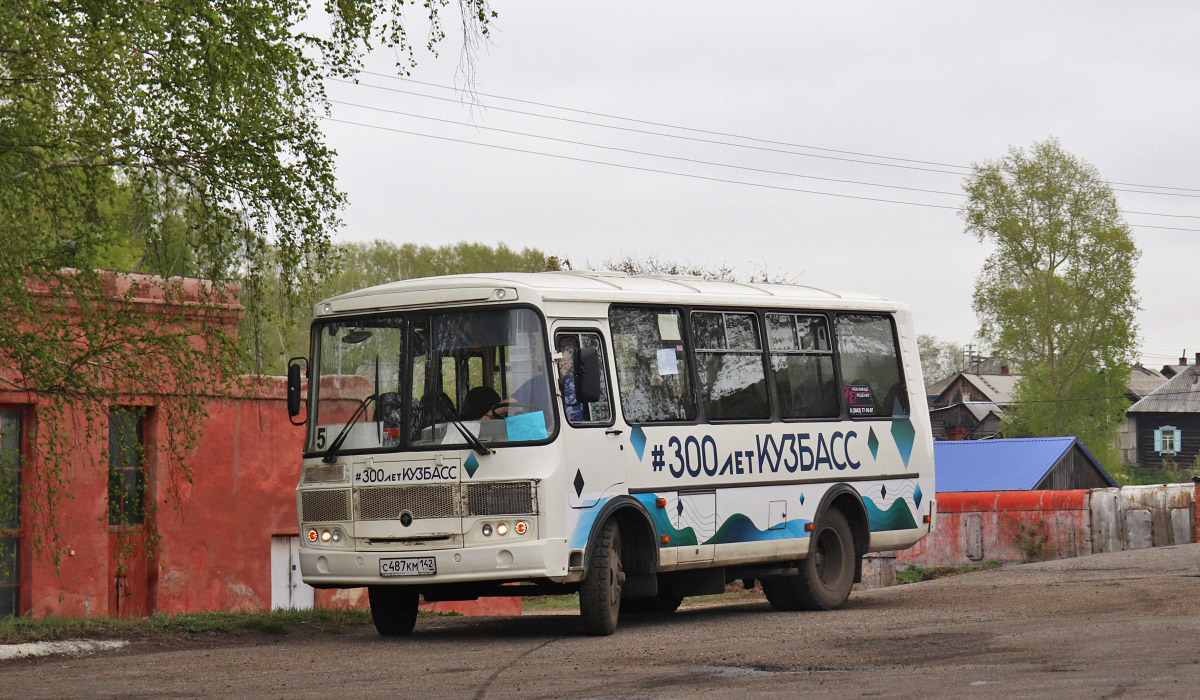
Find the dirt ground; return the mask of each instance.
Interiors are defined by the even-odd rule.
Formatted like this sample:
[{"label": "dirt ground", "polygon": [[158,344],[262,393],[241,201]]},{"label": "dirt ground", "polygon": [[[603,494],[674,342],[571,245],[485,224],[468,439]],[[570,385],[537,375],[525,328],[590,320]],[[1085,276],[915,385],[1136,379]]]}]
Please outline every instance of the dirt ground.
[{"label": "dirt ground", "polygon": [[648,698],[912,697],[1200,697],[1200,544],[1107,554],[1015,567],[853,594],[847,608],[829,613],[776,613],[761,601],[685,607],[673,615],[623,619],[618,633],[605,639],[579,636],[574,615],[536,614],[505,618],[421,618],[411,639],[381,639],[368,626],[335,635],[317,633],[164,648],[135,643],[124,650],[71,659],[20,660],[0,663],[0,697],[9,698],[389,698]]}]

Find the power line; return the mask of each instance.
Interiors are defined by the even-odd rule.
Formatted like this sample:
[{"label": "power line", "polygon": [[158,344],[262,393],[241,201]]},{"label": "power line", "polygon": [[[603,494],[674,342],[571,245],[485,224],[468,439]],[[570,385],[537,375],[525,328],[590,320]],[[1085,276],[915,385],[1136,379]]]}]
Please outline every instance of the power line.
[{"label": "power line", "polygon": [[[485,106],[490,110],[602,128],[646,135],[754,150],[830,160],[911,170],[949,174],[962,177],[963,173],[916,166],[887,163],[801,152],[783,149],[758,146],[678,135],[649,130],[612,125],[493,106]],[[334,82],[365,87],[439,101],[461,104],[459,100],[429,95],[418,92],[339,79],[327,79]]]},{"label": "power line", "polygon": [[[965,193],[855,180],[835,178],[731,164],[657,153],[555,137],[495,127],[484,126],[460,121],[338,100],[329,100],[334,104],[466,127],[478,130],[484,130],[561,143],[704,165],[791,177],[919,192],[964,197]],[[1177,218],[1200,219],[1200,216],[1137,211],[1119,210],[1124,214],[1130,214]]]},{"label": "power line", "polygon": [[[788,142],[672,124],[568,107],[547,103],[475,91],[471,91],[471,94],[512,102],[607,118],[704,134],[734,138],[763,143],[852,155],[959,169],[969,171],[973,170],[972,166],[892,156]],[[461,92],[456,87],[378,72],[362,71],[367,75],[417,84],[455,92]],[[1181,192],[1200,193],[1200,188],[1192,188],[1113,181],[1108,180],[1109,185],[1173,190]],[[1137,190],[1119,190],[1138,193],[1167,195],[1170,193],[1141,192]]]},{"label": "power line", "polygon": [[555,142],[678,161],[762,173],[848,184],[852,184],[962,197],[966,195],[962,192],[946,191],[845,179],[834,178],[723,163],[624,148],[499,128],[477,125],[470,123],[336,100],[330,100],[331,103],[437,122]]},{"label": "power line", "polygon": [[[903,200],[897,200],[839,193],[812,190],[708,176],[674,171],[550,153],[450,137],[433,135],[414,131],[381,126],[328,117],[320,117],[327,121],[426,138],[552,158],[625,169],[728,184],[734,184],[772,190],[796,192],[841,198],[958,211],[961,207]],[[1200,229],[1130,224],[1131,227],[1198,232]]]},{"label": "power line", "polygon": [[[933,161],[905,158],[780,141],[731,133],[684,126],[562,106],[546,103],[480,92],[472,90],[472,94],[518,103],[543,107],[575,113],[601,117],[704,134],[742,139],[755,142],[809,149],[848,155],[854,155],[921,164],[955,168],[971,169],[970,167]],[[364,74],[403,81],[458,92],[456,87],[369,71],[363,71]]]},{"label": "power line", "polygon": [[550,153],[435,135],[338,119],[330,117],[320,117],[326,121],[427,138],[540,156],[638,171],[655,173],[728,184],[736,184],[767,189],[811,194],[858,200],[958,211],[959,207],[943,205],[819,191],[735,180],[631,165],[583,158]]}]

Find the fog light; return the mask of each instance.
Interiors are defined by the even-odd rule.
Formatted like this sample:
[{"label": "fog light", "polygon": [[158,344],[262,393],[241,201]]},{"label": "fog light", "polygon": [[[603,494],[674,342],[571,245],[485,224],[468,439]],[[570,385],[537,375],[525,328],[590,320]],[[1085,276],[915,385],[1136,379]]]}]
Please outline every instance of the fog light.
[{"label": "fog light", "polygon": [[320,535],[321,542],[329,542],[331,539],[331,532],[328,530],[323,530]]},{"label": "fog light", "polygon": [[485,536],[490,536],[492,533],[492,526],[485,523],[482,527],[482,534]]},{"label": "fog light", "polygon": [[336,543],[341,541],[342,537],[342,533],[338,530],[334,530],[332,533],[332,541]]},{"label": "fog light", "polygon": [[314,529],[310,529],[307,534],[308,542],[316,542],[318,538],[318,532]]},{"label": "fog light", "polygon": [[527,523],[524,521],[519,521],[514,525],[514,530],[517,535],[523,535],[527,533],[528,527]]},{"label": "fog light", "polygon": [[499,536],[503,536],[507,534],[509,529],[508,525],[505,523],[499,523],[496,527],[496,532]]}]

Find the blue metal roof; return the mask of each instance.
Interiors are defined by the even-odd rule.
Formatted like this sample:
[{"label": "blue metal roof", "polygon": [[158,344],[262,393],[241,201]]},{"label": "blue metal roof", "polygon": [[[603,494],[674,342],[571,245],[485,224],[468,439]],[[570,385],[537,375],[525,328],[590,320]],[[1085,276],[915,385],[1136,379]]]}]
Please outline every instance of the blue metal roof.
[{"label": "blue metal roof", "polygon": [[934,441],[936,488],[938,492],[1006,491],[1034,489],[1069,449],[1077,443],[1098,471],[1111,481],[1111,477],[1103,469],[1083,444],[1076,437],[1052,437],[1048,438],[1017,438],[988,440]]}]

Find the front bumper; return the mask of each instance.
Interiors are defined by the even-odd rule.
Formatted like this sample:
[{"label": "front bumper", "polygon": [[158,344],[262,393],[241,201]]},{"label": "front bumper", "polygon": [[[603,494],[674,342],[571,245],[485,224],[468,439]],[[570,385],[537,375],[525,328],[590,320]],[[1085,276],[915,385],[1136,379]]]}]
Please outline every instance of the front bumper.
[{"label": "front bumper", "polygon": [[[427,586],[450,583],[546,578],[562,581],[568,574],[569,543],[564,539],[551,539],[489,546],[436,550],[385,552],[300,548],[300,568],[303,581],[308,585],[332,587],[355,587],[381,584]],[[379,559],[432,556],[436,558],[437,573],[433,575],[386,577],[379,575]]]}]

